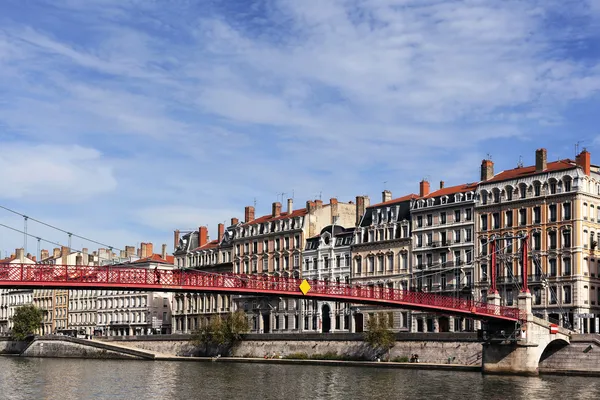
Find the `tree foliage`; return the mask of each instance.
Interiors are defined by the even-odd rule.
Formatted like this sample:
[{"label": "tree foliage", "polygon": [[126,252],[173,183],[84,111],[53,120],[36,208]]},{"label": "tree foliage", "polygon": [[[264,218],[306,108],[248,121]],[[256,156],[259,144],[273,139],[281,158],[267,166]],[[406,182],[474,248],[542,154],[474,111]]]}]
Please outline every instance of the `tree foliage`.
[{"label": "tree foliage", "polygon": [[216,345],[220,346],[227,345],[232,345],[241,340],[241,335],[249,331],[249,326],[248,319],[244,311],[239,310],[225,317],[218,316],[212,317],[209,323],[196,331],[192,340],[197,345]]},{"label": "tree foliage", "polygon": [[16,308],[14,316],[12,317],[13,325],[12,336],[18,340],[24,340],[27,336],[35,333],[41,326],[43,319],[43,311],[35,306],[30,304],[31,305],[24,305]]},{"label": "tree foliage", "polygon": [[389,327],[386,318],[378,318],[377,316],[373,316],[368,319],[365,332],[364,333],[364,340],[371,348],[388,353],[388,359],[390,349],[395,346],[396,339],[395,334]]}]

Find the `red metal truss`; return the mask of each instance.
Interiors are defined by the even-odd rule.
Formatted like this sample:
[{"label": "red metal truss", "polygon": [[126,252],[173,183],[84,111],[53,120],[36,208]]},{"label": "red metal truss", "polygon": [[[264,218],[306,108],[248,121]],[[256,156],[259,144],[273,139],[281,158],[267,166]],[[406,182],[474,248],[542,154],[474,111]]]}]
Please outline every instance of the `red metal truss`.
[{"label": "red metal truss", "polygon": [[224,273],[217,274],[193,270],[185,270],[151,269],[140,267],[106,266],[71,266],[28,264],[0,264],[0,288],[94,289],[103,290],[109,289],[155,291],[211,292],[231,294],[262,295],[298,297],[410,309],[442,314],[462,316],[477,319],[492,319],[510,321],[522,320],[519,309],[478,302],[430,293],[410,291],[374,286],[365,286],[330,283],[322,281],[308,281],[311,287],[307,294],[303,295],[299,287],[302,279],[255,275]]}]

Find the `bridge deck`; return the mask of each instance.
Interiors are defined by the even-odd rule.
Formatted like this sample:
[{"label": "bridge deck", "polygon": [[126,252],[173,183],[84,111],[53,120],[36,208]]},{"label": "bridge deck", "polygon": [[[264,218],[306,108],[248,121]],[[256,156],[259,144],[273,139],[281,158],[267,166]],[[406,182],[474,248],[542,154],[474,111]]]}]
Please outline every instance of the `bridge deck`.
[{"label": "bridge deck", "polygon": [[481,319],[490,319],[510,321],[522,320],[519,309],[499,306],[430,293],[409,291],[387,288],[330,283],[322,281],[309,281],[311,288],[305,296],[299,288],[302,279],[267,276],[225,273],[217,274],[193,270],[161,270],[126,266],[75,266],[24,264],[1,264],[0,269],[0,287],[9,288],[51,288],[77,289],[165,291],[196,292],[215,292],[229,294],[259,295],[297,297],[384,306]]}]

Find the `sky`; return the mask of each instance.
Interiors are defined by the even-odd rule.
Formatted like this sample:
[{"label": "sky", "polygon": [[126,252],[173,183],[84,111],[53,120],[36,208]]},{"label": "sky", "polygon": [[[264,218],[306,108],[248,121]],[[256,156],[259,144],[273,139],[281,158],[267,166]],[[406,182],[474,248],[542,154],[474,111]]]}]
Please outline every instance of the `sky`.
[{"label": "sky", "polygon": [[[481,160],[491,155],[496,171],[515,167],[519,161],[532,165],[536,148],[547,147],[549,160],[574,157],[576,143],[592,152],[592,163],[600,163],[600,0],[448,0],[27,0],[1,0],[0,11],[0,205],[71,232],[117,248],[146,242],[173,245],[173,229],[189,230],[205,224],[214,239],[218,223],[244,217],[244,206],[256,204],[256,215],[269,214],[272,202],[293,197],[297,209],[313,198],[348,200],[367,193],[377,203],[384,188],[397,197],[418,191],[421,178],[450,185],[478,181]],[[28,251],[36,252],[36,237],[67,245],[66,234],[29,221]],[[0,248],[2,255],[24,245],[23,235],[0,226]],[[0,223],[23,230],[23,218],[0,208]],[[95,244],[73,237],[72,248],[98,248]],[[41,248],[56,247],[42,240]]]}]

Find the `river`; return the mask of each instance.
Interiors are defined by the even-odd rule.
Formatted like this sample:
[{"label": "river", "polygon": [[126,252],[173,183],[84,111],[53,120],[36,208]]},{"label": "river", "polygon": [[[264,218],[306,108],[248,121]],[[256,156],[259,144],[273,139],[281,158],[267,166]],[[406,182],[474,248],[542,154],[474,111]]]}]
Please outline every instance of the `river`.
[{"label": "river", "polygon": [[351,367],[203,362],[178,362],[65,359],[44,359],[9,357],[0,357],[0,398],[10,400],[76,400],[93,399],[97,400],[196,399],[295,399],[344,399],[446,399],[511,399],[596,399],[600,393],[600,382],[597,378],[550,376],[535,378],[496,376],[484,376],[480,373]]}]

